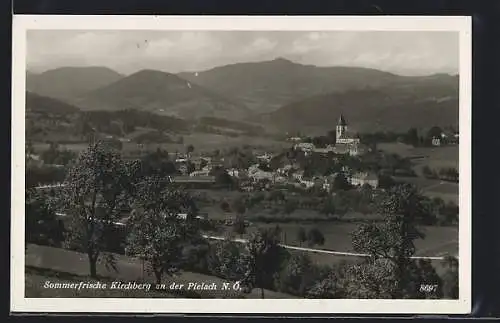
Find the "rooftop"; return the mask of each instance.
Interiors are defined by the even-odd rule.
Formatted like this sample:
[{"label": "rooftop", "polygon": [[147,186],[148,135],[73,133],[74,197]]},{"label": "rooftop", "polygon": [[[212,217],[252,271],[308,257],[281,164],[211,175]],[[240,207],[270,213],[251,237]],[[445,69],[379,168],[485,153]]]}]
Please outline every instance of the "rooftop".
[{"label": "rooftop", "polygon": [[353,178],[364,180],[377,180],[378,178],[376,174],[372,173],[358,173],[354,175],[353,174]]}]

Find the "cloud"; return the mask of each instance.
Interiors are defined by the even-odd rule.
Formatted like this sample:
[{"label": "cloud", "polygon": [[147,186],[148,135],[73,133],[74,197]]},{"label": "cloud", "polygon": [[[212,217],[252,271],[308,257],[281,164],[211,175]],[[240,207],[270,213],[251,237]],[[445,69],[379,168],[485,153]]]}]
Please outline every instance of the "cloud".
[{"label": "cloud", "polygon": [[244,48],[243,52],[247,54],[260,53],[273,50],[277,45],[277,43],[271,41],[267,38],[258,38],[253,41],[249,45]]},{"label": "cloud", "polygon": [[48,31],[38,30],[28,32],[28,44],[27,63],[29,68],[47,69],[66,65],[102,65],[117,69],[121,72],[130,73],[142,68],[154,68],[172,72],[202,70],[231,63],[264,60],[279,57],[286,57],[301,63],[321,66],[348,65],[376,68],[396,72],[413,71],[411,73],[458,72],[458,33],[446,32],[364,32],[339,31],[333,32],[320,31],[306,32],[200,31]]}]

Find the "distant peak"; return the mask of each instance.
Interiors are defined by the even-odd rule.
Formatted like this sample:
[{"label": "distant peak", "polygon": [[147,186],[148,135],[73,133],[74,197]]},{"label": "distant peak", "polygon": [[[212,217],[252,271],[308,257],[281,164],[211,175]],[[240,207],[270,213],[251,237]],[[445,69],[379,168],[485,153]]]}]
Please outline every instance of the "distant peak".
[{"label": "distant peak", "polygon": [[165,76],[169,76],[173,74],[170,74],[170,73],[158,70],[150,69],[142,69],[131,75],[142,75],[140,76],[147,75]]},{"label": "distant peak", "polygon": [[289,63],[293,64],[293,62],[283,57],[278,57],[273,60],[272,61],[274,62]]}]

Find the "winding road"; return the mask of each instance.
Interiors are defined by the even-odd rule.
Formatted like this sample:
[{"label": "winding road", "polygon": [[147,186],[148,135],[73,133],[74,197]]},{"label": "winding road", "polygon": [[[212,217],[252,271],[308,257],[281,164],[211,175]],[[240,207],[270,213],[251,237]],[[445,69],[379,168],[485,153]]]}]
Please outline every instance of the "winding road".
[{"label": "winding road", "polygon": [[[280,244],[280,246],[286,249],[302,251],[316,253],[321,254],[325,254],[337,256],[356,257],[369,257],[369,255],[360,253],[345,252],[330,250],[310,248],[301,247],[289,245]],[[435,260],[443,260],[446,258],[442,256],[414,256],[410,259]],[[35,189],[44,189],[64,187],[64,184],[56,184],[54,185],[47,185],[35,187]],[[202,235],[205,239],[216,240],[223,240],[228,239],[220,236]],[[239,243],[248,243],[248,240],[239,238],[235,238],[230,240]],[[118,226],[125,226],[125,224],[120,222],[113,223]],[[55,213],[59,216],[64,217],[67,215],[66,214],[60,213]]]}]

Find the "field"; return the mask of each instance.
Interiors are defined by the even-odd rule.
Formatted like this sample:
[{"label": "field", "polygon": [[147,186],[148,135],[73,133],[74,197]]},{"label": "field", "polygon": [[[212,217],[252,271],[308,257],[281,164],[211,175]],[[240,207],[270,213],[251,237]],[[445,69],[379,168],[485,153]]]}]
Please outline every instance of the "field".
[{"label": "field", "polygon": [[[240,147],[247,145],[254,147],[261,147],[269,151],[278,151],[284,147],[288,147],[291,145],[286,142],[274,140],[269,138],[244,136],[233,137],[214,134],[202,133],[195,133],[183,136],[183,144],[173,143],[151,144],[144,145],[144,150],[156,150],[157,148],[161,148],[171,152],[185,152],[187,145],[193,145],[195,149],[195,152],[211,152],[217,149],[226,149],[232,147]],[[87,143],[71,143],[69,144],[62,144],[59,146],[63,149],[67,149],[73,151],[81,151],[87,147]],[[123,143],[123,153],[139,150],[137,143]],[[34,148],[38,151],[48,149],[49,145],[45,143],[38,143],[34,143]]]},{"label": "field", "polygon": [[[299,227],[303,228],[307,231],[314,227],[319,228],[325,238],[325,244],[322,246],[315,246],[312,248],[331,250],[343,252],[353,252],[350,233],[357,228],[358,224],[354,223],[345,223],[323,222],[319,224],[310,224],[290,223],[278,224],[282,231],[281,240],[283,244],[300,246],[300,242],[297,239],[297,232]],[[425,239],[415,241],[417,251],[415,256],[435,256],[456,255],[458,251],[458,229],[455,227],[428,227],[420,227],[422,232],[426,235]],[[243,238],[247,238],[251,232],[260,228],[274,228],[276,224],[256,223],[247,228],[247,233],[243,235]],[[232,227],[227,227],[228,231]],[[308,247],[306,244],[301,246]]]},{"label": "field", "polygon": [[446,201],[451,201],[458,205],[459,191],[459,187],[458,183],[443,181],[436,179],[429,179],[422,177],[399,177],[395,180],[413,184],[423,191],[421,193],[430,197],[439,197]]},{"label": "field", "polygon": [[414,147],[400,143],[381,143],[378,148],[384,151],[397,154],[403,157],[411,158],[413,163],[415,164],[414,168],[419,177],[411,178],[395,178],[403,181],[413,183],[422,190],[424,194],[430,197],[439,197],[446,201],[452,201],[458,205],[458,183],[446,182],[436,179],[428,179],[423,177],[422,172],[422,167],[427,166],[434,170],[438,170],[441,168],[454,168],[458,169],[459,161],[459,145],[436,147]]},{"label": "field", "polygon": [[[28,245],[25,259],[26,269],[26,297],[54,297],[56,293],[60,297],[118,297],[116,291],[110,290],[104,290],[93,293],[88,291],[83,295],[67,290],[61,294],[56,291],[43,288],[43,284],[48,280],[52,282],[61,281],[77,282],[90,280],[87,276],[89,271],[88,266],[87,255],[63,249],[36,245]],[[141,262],[136,259],[115,254],[118,272],[108,269],[104,263],[98,263],[98,274],[103,275],[102,281],[142,282],[146,281],[150,282],[154,281],[151,275],[144,271]],[[164,278],[163,283],[168,286],[173,282],[187,285],[190,281],[209,284],[213,282],[218,285],[220,290],[212,291],[196,291],[198,297],[207,298],[260,298],[260,290],[255,289],[249,294],[231,290],[223,291],[219,287],[226,281],[220,278],[192,272],[182,272],[175,277]],[[151,290],[146,296],[144,292],[123,290],[120,297],[180,297],[189,298],[197,296],[177,293],[173,296],[174,292],[169,290],[168,294],[161,291],[153,291],[153,286]],[[265,298],[297,298],[291,295],[265,290]],[[234,285],[230,281],[230,286]]]},{"label": "field", "polygon": [[378,149],[391,153],[394,153],[404,157],[412,158],[418,170],[425,165],[426,165],[433,169],[438,168],[453,167],[458,169],[459,159],[459,145],[436,147],[414,147],[401,143],[378,143]]}]

